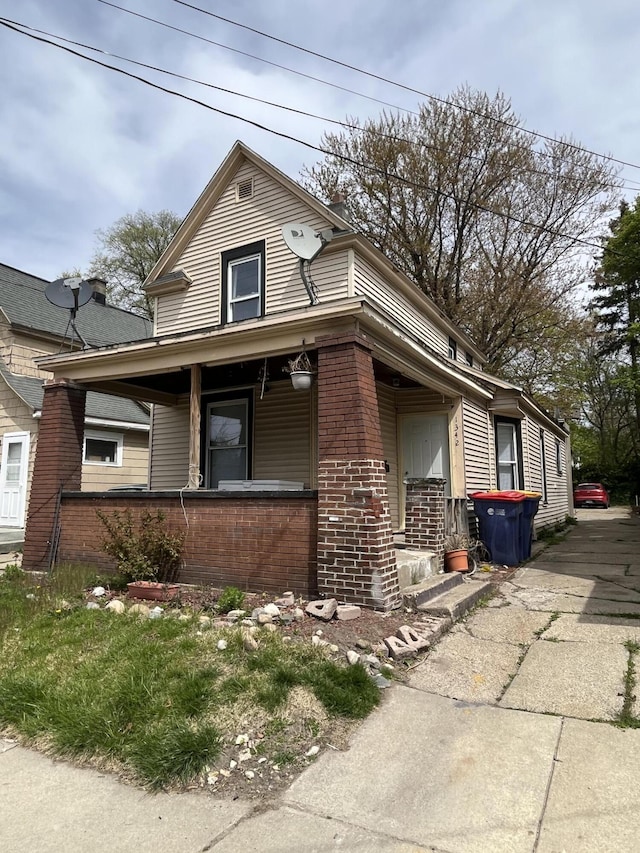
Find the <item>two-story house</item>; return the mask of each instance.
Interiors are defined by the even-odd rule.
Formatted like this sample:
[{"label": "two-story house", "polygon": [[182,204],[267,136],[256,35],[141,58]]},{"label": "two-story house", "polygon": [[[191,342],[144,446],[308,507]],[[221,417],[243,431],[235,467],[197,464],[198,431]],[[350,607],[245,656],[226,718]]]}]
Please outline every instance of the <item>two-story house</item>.
[{"label": "two-story house", "polygon": [[[344,219],[339,204],[326,206],[238,141],[198,199],[144,286],[156,303],[153,337],[39,360],[39,366],[55,377],[46,388],[41,427],[68,437],[59,449],[56,471],[37,462],[33,488],[40,508],[48,504],[54,484],[65,483],[60,515],[60,557],[105,562],[96,547],[95,508],[160,507],[187,532],[183,581],[233,584],[256,590],[315,592],[386,608],[399,598],[394,536],[405,530],[408,545],[439,548],[446,526],[466,522],[469,492],[493,488],[535,489],[543,494],[537,525],[562,520],[570,509],[568,432],[518,389],[483,371],[483,354],[437,306]],[[81,449],[74,437],[83,414],[86,390],[119,394],[153,403],[150,451],[150,491],[129,496],[79,495],[75,468]],[[24,561],[34,569],[45,560],[53,521],[43,508],[27,533]],[[293,389],[287,365],[303,352],[311,359],[314,381],[307,392]],[[292,234],[310,234],[321,250],[310,265],[290,249]],[[416,534],[406,491],[415,506],[415,491],[433,516]]]},{"label": "two-story house", "polygon": [[[58,353],[65,349],[81,347],[77,338],[72,342],[68,311],[51,304],[45,297],[45,290],[49,282],[0,263],[0,527],[23,528],[28,503],[43,400],[43,381],[48,375],[37,366],[35,358]],[[81,485],[84,490],[104,489],[129,484],[146,484],[148,476],[149,409],[133,401],[92,391],[87,398],[81,462]],[[106,304],[104,283],[96,279],[93,297],[78,313],[77,328],[88,343],[95,346],[125,341],[151,333],[151,325],[146,319]]]}]

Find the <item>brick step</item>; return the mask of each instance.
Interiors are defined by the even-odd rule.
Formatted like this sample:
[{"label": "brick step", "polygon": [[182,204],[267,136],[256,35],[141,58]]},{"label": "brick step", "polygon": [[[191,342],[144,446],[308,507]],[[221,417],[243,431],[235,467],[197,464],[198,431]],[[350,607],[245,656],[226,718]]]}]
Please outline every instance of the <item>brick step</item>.
[{"label": "brick step", "polygon": [[457,584],[451,589],[417,606],[417,611],[435,616],[448,616],[454,621],[462,616],[482,599],[490,594],[493,585],[489,582],[464,578],[464,582]]},{"label": "brick step", "polygon": [[452,573],[440,574],[426,578],[418,584],[406,587],[402,591],[404,607],[415,609],[422,609],[420,606],[430,601],[463,583],[463,577],[461,573],[457,572],[450,572]]}]

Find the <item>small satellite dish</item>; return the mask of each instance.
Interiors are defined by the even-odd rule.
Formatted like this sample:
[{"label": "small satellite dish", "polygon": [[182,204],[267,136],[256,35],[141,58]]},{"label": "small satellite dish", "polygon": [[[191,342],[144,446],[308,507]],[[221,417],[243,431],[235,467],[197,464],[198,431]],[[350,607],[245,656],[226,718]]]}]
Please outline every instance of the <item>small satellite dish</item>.
[{"label": "small satellite dish", "polygon": [[72,277],[74,278],[59,279],[48,284],[45,290],[45,295],[48,301],[58,307],[74,310],[88,302],[92,296],[93,290],[90,284],[79,277]]},{"label": "small satellite dish", "polygon": [[307,225],[295,223],[284,224],[282,228],[283,239],[290,250],[300,258],[310,262],[320,253],[325,244],[323,237],[313,229]]}]

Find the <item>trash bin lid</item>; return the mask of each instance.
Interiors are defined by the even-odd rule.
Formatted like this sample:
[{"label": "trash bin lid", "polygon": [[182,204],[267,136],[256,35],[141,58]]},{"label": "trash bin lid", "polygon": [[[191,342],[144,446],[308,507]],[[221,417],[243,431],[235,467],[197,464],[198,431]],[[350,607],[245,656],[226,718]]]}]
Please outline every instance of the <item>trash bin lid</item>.
[{"label": "trash bin lid", "polygon": [[469,498],[473,500],[497,500],[513,502],[519,502],[524,501],[527,495],[523,492],[518,490],[492,490],[488,491],[470,493]]}]

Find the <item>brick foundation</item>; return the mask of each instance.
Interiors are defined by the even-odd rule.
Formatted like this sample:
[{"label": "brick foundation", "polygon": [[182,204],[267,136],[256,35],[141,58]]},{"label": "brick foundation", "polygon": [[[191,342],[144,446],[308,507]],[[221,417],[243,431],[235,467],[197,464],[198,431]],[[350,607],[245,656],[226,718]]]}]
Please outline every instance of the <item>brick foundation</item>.
[{"label": "brick foundation", "polygon": [[81,387],[65,381],[45,383],[42,413],[40,422],[25,534],[22,566],[27,570],[45,570],[49,568],[52,541],[60,489],[80,489],[81,483],[85,405],[86,391]]},{"label": "brick foundation", "polygon": [[64,494],[61,505],[59,561],[78,561],[93,565],[99,570],[113,570],[114,561],[99,549],[105,531],[95,512],[98,508],[107,513],[129,508],[137,519],[146,510],[163,510],[170,528],[187,531],[184,553],[184,567],[177,580],[185,583],[210,584],[219,587],[232,585],[247,591],[280,594],[288,589],[305,596],[315,596],[317,592],[316,567],[316,530],[317,520],[316,499],[312,492],[288,494],[281,492],[235,496],[231,493],[201,493],[184,491],[181,501],[177,493],[86,493]]},{"label": "brick foundation", "polygon": [[377,397],[370,349],[362,336],[349,333],[316,341],[318,348],[318,545],[317,558],[319,591],[326,596],[353,603],[386,609],[395,606],[399,599],[399,589],[388,500]]},{"label": "brick foundation", "polygon": [[445,535],[445,502],[444,491],[445,481],[441,479],[406,478],[405,543],[407,548],[418,550],[431,550],[437,555],[438,563],[438,569],[442,568],[443,552],[443,546]]}]

